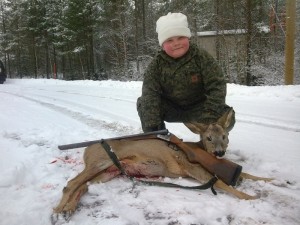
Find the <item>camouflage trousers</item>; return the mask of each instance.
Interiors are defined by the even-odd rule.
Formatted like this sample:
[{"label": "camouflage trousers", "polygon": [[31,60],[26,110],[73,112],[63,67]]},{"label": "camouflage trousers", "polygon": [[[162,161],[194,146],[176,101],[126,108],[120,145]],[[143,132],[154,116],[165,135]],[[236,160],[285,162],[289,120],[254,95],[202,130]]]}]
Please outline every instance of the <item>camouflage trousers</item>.
[{"label": "camouflage trousers", "polygon": [[[146,132],[154,131],[164,129],[166,128],[164,121],[169,122],[180,122],[184,123],[186,122],[201,121],[203,117],[202,112],[203,107],[202,104],[196,104],[195,106],[184,109],[180,107],[165,99],[162,100],[160,109],[149,108],[148,104],[145,103],[143,97],[139,97],[137,101],[137,108],[138,114],[140,118],[143,131]],[[216,120],[231,109],[231,107],[224,105],[220,111],[220,115]],[[149,115],[149,111],[158,110],[159,112],[154,113],[159,115],[159,118],[148,118],[147,115]],[[235,123],[235,115],[234,113],[228,130],[232,129]]]}]

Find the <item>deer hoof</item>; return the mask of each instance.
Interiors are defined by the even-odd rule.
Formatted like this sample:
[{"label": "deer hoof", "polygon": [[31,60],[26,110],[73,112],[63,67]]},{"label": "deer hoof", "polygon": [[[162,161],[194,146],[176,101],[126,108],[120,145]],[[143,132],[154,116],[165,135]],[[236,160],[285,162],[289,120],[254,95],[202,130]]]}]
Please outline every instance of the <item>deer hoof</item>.
[{"label": "deer hoof", "polygon": [[53,213],[50,218],[51,222],[51,225],[61,225],[67,223],[65,222],[69,222],[70,218],[71,218],[72,212],[68,211],[70,212],[57,213]]}]

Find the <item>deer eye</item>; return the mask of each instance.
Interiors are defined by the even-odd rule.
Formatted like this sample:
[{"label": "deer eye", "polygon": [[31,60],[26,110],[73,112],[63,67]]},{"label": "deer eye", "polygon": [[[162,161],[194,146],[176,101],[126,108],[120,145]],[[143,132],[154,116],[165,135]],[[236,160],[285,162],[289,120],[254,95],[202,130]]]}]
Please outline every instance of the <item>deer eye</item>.
[{"label": "deer eye", "polygon": [[211,137],[209,135],[207,138],[208,141],[212,141]]},{"label": "deer eye", "polygon": [[227,139],[226,138],[226,135],[223,135],[223,140]]}]

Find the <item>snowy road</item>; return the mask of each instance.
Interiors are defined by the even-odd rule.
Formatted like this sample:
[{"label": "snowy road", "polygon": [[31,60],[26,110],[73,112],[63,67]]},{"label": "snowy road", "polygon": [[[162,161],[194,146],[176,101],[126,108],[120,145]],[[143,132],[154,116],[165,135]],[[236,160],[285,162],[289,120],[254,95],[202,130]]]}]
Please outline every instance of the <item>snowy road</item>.
[{"label": "snowy road", "polygon": [[[300,162],[300,86],[248,87],[229,84],[227,103],[235,108],[237,118],[237,122],[231,133],[228,158],[242,165],[245,171],[262,176],[275,177],[276,181],[270,183],[246,181],[238,188],[251,194],[257,193],[261,195],[261,199],[253,201],[242,201],[221,192],[215,197],[208,190],[204,192],[141,186],[137,187],[131,192],[131,183],[123,177],[105,184],[91,185],[79,208],[68,224],[136,224],[143,225],[176,224],[180,225],[197,224],[276,224],[288,224],[295,225],[300,223]],[[1,105],[0,124],[0,177],[0,195],[1,203],[0,209],[1,225],[38,224],[50,224],[49,218],[53,208],[58,203],[63,186],[82,169],[82,149],[72,150],[62,152],[57,149],[57,145],[136,133],[141,132],[140,123],[136,110],[136,100],[141,92],[141,82],[123,82],[105,81],[101,82],[85,81],[25,80],[8,80],[5,84],[0,86]],[[192,133],[181,124],[166,124],[169,130],[185,140],[198,140],[198,136]],[[192,183],[194,182],[179,178],[178,183]]]}]

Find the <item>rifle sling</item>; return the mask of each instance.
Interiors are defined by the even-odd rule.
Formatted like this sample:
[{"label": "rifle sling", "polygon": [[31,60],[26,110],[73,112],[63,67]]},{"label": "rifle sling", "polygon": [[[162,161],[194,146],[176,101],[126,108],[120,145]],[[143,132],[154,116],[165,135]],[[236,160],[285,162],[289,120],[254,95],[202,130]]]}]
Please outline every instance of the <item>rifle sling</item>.
[{"label": "rifle sling", "polygon": [[121,172],[121,174],[125,176],[134,182],[137,182],[152,186],[170,187],[186,189],[192,189],[205,190],[210,188],[214,195],[218,195],[214,188],[214,185],[218,179],[216,176],[212,177],[208,182],[202,185],[196,186],[185,186],[172,183],[170,183],[151,181],[141,180],[127,174],[125,170],[122,166],[117,156],[111,148],[103,138],[101,141],[100,139],[100,143],[114,164]]}]

